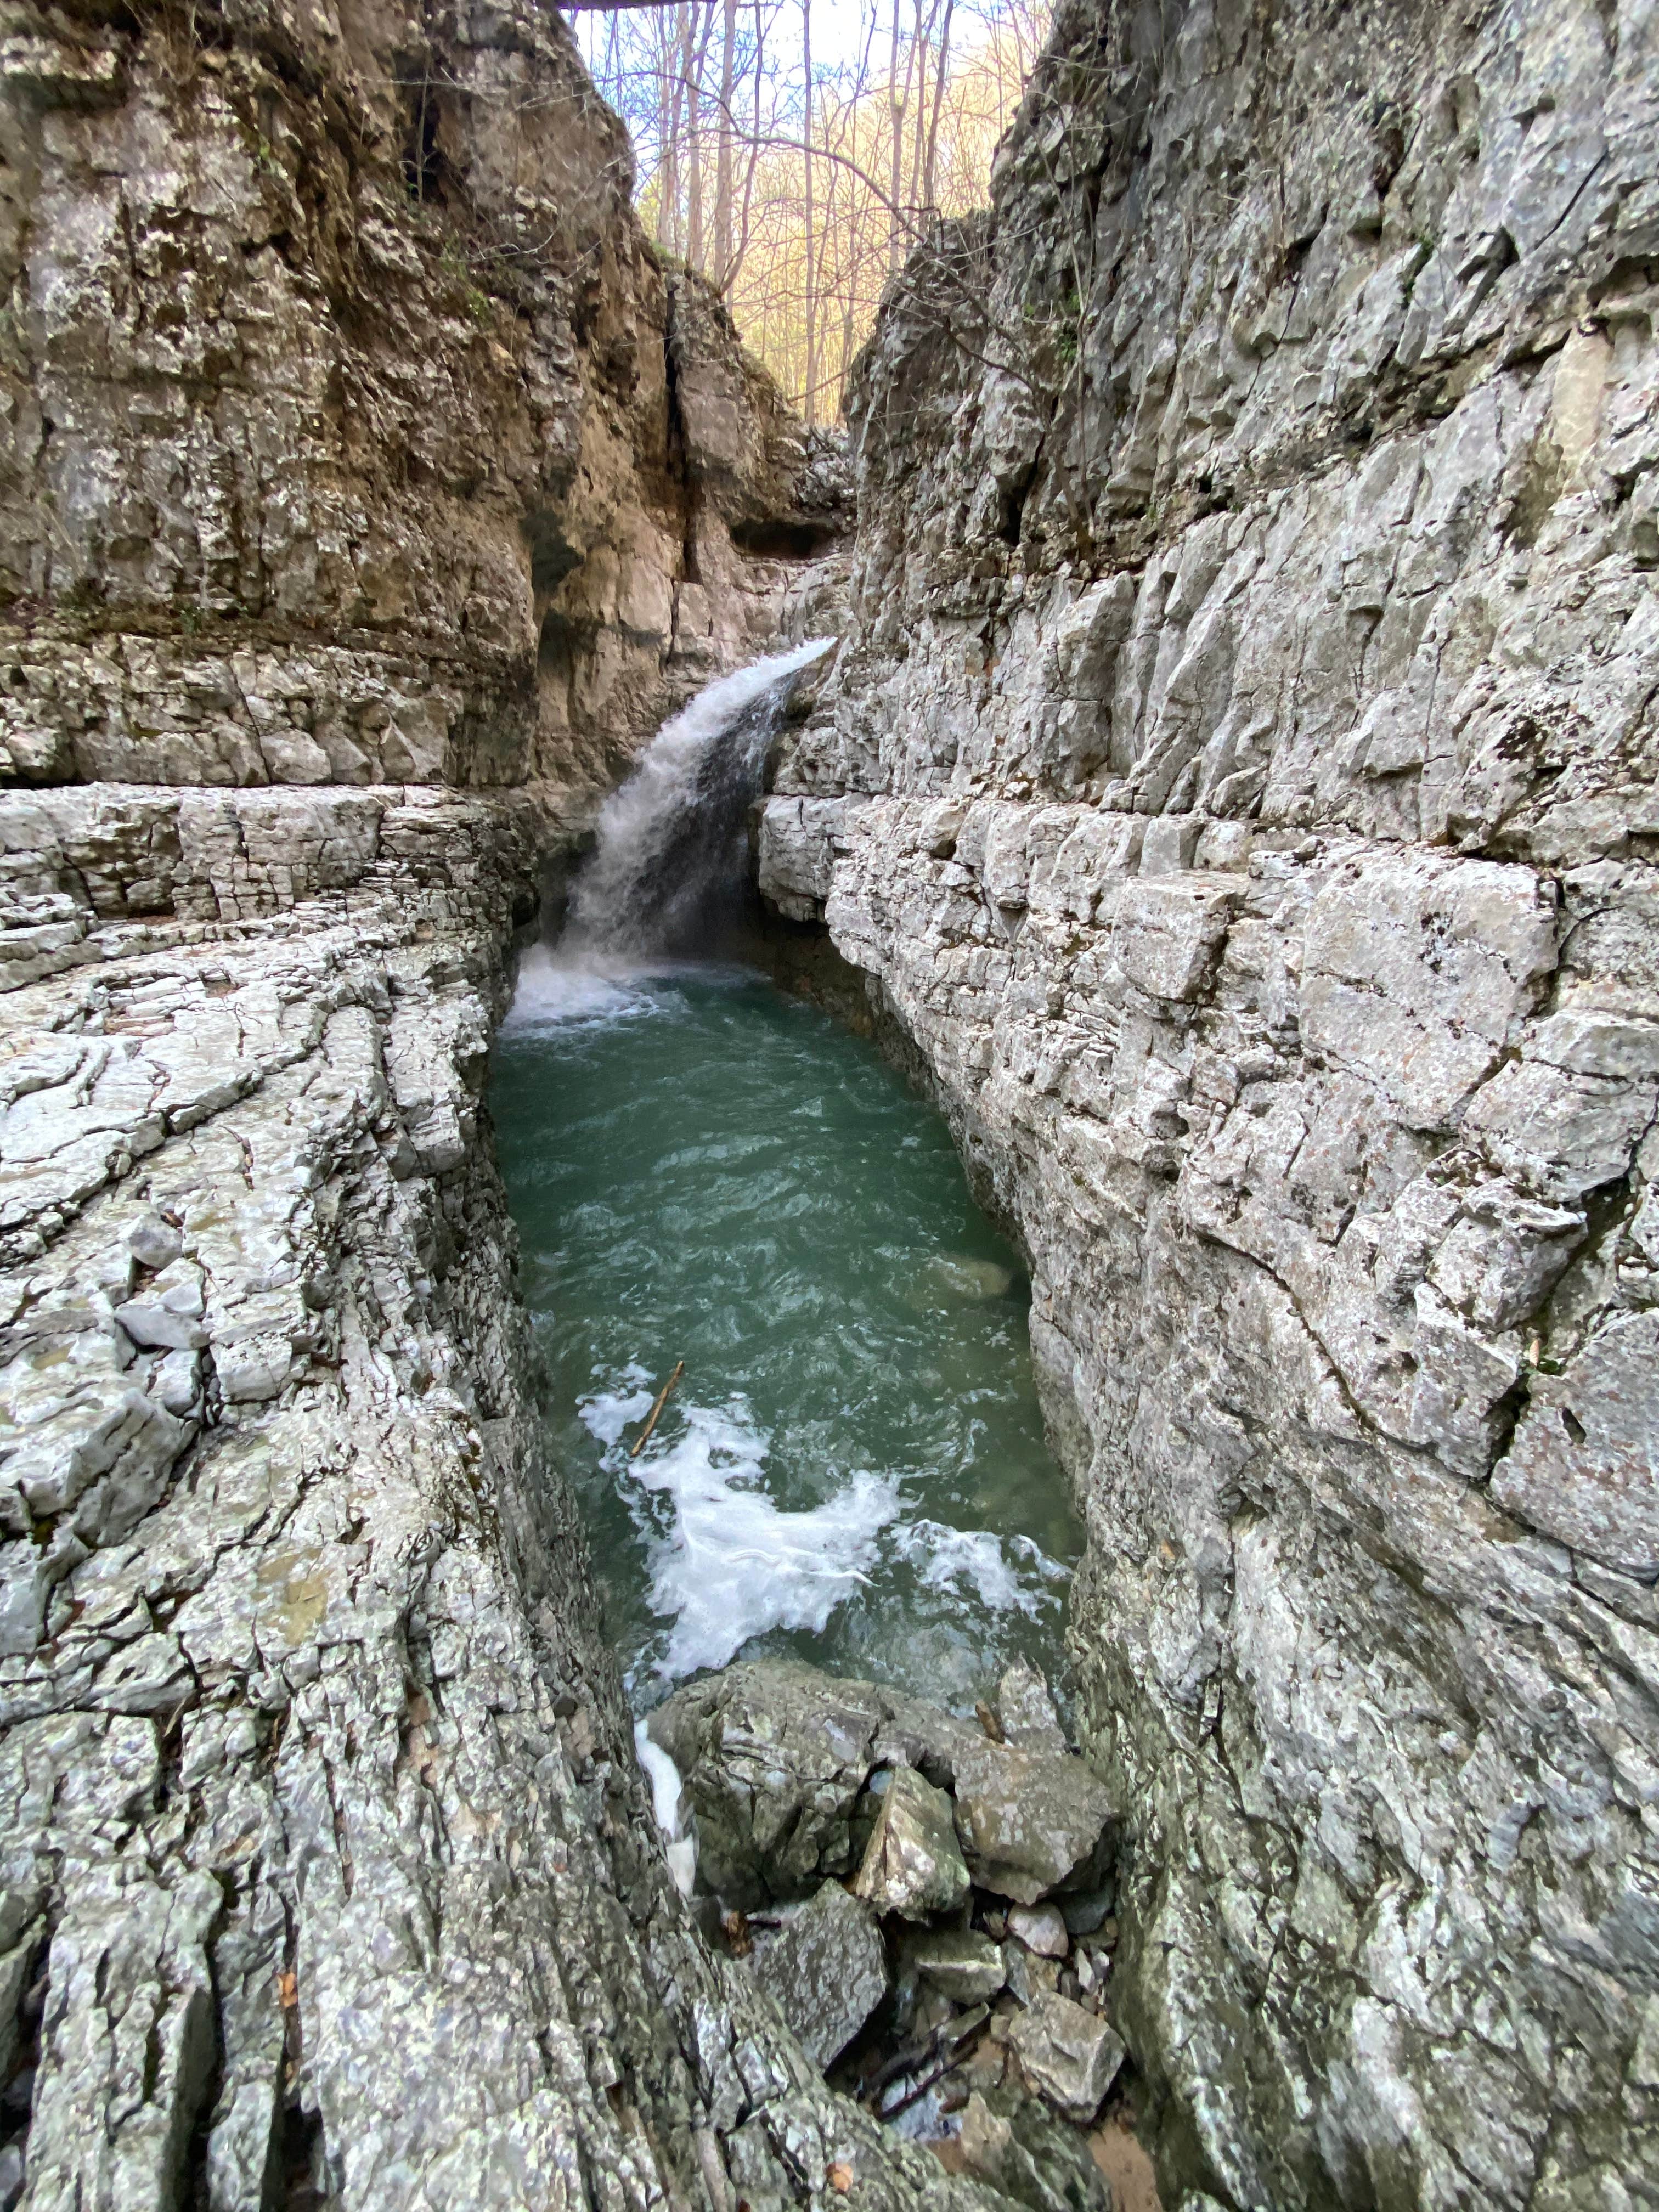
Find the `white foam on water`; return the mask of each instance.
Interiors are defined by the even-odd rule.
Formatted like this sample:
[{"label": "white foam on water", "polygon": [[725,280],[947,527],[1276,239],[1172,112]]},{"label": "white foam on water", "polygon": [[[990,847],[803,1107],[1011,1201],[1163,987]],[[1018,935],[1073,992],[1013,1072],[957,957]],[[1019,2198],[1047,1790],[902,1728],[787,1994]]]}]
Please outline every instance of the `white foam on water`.
[{"label": "white foam on water", "polygon": [[643,1420],[654,1401],[649,1371],[637,1363],[631,1363],[615,1379],[624,1387],[595,1392],[578,1401],[576,1413],[589,1433],[607,1449],[618,1443],[625,1428],[631,1423]]},{"label": "white foam on water", "polygon": [[648,971],[631,963],[594,957],[577,961],[538,945],[528,948],[520,960],[513,1003],[501,1027],[504,1036],[568,1026],[605,1027],[662,1011],[665,993]]},{"label": "white foam on water", "polygon": [[[1030,1538],[1020,1536],[1004,1540],[991,1530],[964,1531],[926,1518],[908,1524],[895,1535],[895,1549],[913,1566],[922,1586],[964,1595],[964,1585],[970,1587],[985,1609],[993,1612],[1018,1611],[1035,1617],[1048,1592],[1040,1585],[1064,1582],[1066,1571],[1046,1556]],[[1023,1576],[1009,1554],[1024,1562],[1028,1573]]]},{"label": "white foam on water", "polygon": [[770,1436],[756,1425],[741,1399],[717,1409],[680,1401],[678,1433],[634,1462],[620,1462],[617,1471],[672,1503],[673,1523],[668,1534],[650,1538],[650,1607],[672,1624],[657,1670],[669,1680],[724,1665],[751,1638],[777,1629],[822,1632],[836,1607],[864,1583],[876,1562],[878,1537],[901,1510],[897,1484],[890,1478],[861,1470],[824,1504],[794,1511],[778,1507],[763,1486]]}]

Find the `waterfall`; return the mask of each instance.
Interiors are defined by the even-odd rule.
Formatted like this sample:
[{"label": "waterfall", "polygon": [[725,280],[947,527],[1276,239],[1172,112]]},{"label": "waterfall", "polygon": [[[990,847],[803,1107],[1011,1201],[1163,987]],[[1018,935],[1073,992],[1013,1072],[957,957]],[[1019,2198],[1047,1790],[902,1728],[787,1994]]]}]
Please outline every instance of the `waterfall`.
[{"label": "waterfall", "polygon": [[835,640],[822,637],[787,653],[767,657],[709,684],[659,729],[629,778],[606,799],[599,817],[597,845],[575,880],[563,945],[572,952],[621,955],[693,949],[739,902],[749,872],[744,810],[758,789],[767,748],[787,705],[793,677],[832,648]]}]

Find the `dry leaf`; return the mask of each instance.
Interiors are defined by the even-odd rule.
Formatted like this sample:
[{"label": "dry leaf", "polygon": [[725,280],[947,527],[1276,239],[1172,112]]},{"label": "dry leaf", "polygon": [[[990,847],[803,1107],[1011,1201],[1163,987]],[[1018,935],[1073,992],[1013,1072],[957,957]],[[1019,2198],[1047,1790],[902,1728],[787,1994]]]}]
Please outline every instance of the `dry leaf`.
[{"label": "dry leaf", "polygon": [[846,2194],[851,2190],[854,2181],[853,2169],[844,2163],[835,2163],[828,2167],[827,2179],[830,2186],[838,2193]]},{"label": "dry leaf", "polygon": [[281,1972],[276,1978],[280,2007],[285,2010],[292,2010],[297,2006],[297,1977],[292,1970]]}]

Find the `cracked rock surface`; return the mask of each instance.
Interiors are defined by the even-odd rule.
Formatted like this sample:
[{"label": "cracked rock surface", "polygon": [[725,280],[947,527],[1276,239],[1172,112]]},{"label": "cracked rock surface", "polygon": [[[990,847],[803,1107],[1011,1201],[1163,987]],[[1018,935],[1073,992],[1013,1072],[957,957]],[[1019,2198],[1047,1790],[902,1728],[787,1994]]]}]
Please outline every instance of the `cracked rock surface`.
[{"label": "cracked rock surface", "polygon": [[230,3],[222,9],[11,8],[0,38],[0,368],[9,434],[0,466],[0,2201],[31,2212],[599,2206],[715,2212],[823,2203],[831,2170],[883,2209],[988,2201],[830,2092],[769,1999],[706,1948],[667,1871],[568,1492],[545,1457],[483,1086],[514,939],[639,741],[693,684],[754,651],[813,578],[753,548],[834,538],[842,490],[834,450],[805,443],[708,294],[660,269],[631,216],[627,146],[548,11]]},{"label": "cracked rock surface", "polygon": [[[501,1000],[511,917],[532,910],[547,822],[529,802],[380,788],[369,793],[236,793],[211,822],[240,821],[242,860],[219,878],[174,793],[174,870],[143,921],[92,921],[76,967],[14,989],[4,1001],[0,1387],[0,1994],[27,2206],[261,2207],[297,2185],[339,2207],[816,2203],[835,2164],[894,2207],[967,2191],[827,2091],[763,1997],[697,1938],[665,1865],[568,1494],[543,1457],[505,1205],[481,1121],[485,1046]],[[67,899],[123,836],[154,842],[163,812],[153,792],[105,788],[0,802],[9,861]],[[337,850],[368,805],[377,830],[321,889],[304,853]],[[244,858],[285,819],[289,878],[277,891]]]},{"label": "cracked rock surface", "polygon": [[1165,2201],[1192,2187],[1237,2206],[1540,2207],[1600,2212],[1659,2202],[1659,2115],[1647,2059],[1659,2013],[1659,35],[1651,10],[1516,0],[1467,16],[1395,0],[1267,9],[1070,0],[996,168],[994,209],[915,254],[853,381],[860,521],[849,635],[822,705],[781,764],[759,837],[763,885],[784,915],[825,923],[897,1046],[945,1103],[975,1176],[1031,1255],[1034,1351],[1090,1532],[1073,1619],[1092,1753],[1124,1814],[1116,2020],[1162,2096]]}]

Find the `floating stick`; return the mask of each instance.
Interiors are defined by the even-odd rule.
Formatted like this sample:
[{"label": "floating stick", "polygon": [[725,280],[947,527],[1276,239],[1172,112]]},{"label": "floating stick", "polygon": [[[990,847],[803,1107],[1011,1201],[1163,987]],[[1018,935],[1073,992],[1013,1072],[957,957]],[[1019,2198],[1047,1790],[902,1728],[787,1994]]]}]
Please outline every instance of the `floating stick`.
[{"label": "floating stick", "polygon": [[629,1453],[630,1461],[637,1458],[651,1436],[668,1398],[684,1371],[684,1362],[682,1358],[678,1363],[655,1400],[642,1431]]}]

